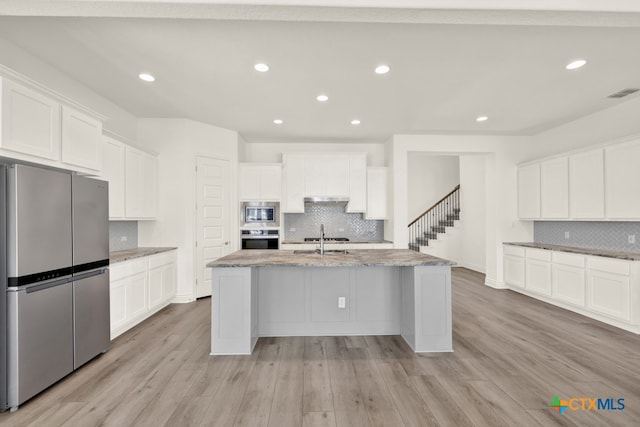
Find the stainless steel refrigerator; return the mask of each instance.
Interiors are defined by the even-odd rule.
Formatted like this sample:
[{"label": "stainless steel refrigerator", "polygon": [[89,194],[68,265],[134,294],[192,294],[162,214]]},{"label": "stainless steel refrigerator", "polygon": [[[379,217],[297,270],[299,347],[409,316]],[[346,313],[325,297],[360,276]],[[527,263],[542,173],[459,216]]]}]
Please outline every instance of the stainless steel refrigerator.
[{"label": "stainless steel refrigerator", "polygon": [[7,405],[13,410],[25,401],[34,396],[108,348],[109,342],[108,204],[107,183],[62,172],[23,165],[11,165],[6,168],[7,285],[6,289],[7,331]]}]

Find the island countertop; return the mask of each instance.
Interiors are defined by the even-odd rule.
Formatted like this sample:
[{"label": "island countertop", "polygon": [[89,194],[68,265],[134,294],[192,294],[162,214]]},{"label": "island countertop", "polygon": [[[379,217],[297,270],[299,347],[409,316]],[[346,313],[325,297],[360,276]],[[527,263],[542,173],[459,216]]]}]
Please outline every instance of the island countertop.
[{"label": "island countertop", "polygon": [[298,254],[290,250],[244,250],[238,251],[208,263],[206,267],[266,267],[270,266],[307,267],[344,267],[367,266],[403,266],[407,267],[424,266],[453,266],[454,262],[406,249],[360,249],[356,250],[350,250],[345,254]]}]

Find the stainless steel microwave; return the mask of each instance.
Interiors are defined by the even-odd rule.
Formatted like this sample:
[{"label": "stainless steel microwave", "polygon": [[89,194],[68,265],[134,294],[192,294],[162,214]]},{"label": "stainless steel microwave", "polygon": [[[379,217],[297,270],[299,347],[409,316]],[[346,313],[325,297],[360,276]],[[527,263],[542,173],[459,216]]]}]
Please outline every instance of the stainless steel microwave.
[{"label": "stainless steel microwave", "polygon": [[275,227],[279,226],[279,202],[243,202],[241,208],[241,222],[243,226],[252,226]]}]

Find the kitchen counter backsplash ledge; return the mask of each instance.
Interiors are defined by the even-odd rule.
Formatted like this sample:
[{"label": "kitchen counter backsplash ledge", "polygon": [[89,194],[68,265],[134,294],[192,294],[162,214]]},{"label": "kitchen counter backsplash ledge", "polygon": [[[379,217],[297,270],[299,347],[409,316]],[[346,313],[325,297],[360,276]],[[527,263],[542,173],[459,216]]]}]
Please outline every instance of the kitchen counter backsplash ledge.
[{"label": "kitchen counter backsplash ledge", "polygon": [[154,255],[161,253],[166,252],[177,249],[177,247],[139,247],[137,248],[110,252],[110,264],[113,264],[130,260],[142,257]]},{"label": "kitchen counter backsplash ledge", "polygon": [[630,252],[593,248],[589,248],[551,244],[531,242],[502,242],[507,245],[508,245],[539,249],[573,253],[586,255],[597,256],[636,261],[640,261],[640,253],[634,252]]}]

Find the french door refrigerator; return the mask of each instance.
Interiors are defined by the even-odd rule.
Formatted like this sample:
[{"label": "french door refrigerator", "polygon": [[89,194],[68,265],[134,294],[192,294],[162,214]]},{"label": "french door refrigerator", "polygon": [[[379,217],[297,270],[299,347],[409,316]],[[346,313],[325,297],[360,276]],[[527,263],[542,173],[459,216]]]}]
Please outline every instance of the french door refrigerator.
[{"label": "french door refrigerator", "polygon": [[42,391],[97,355],[107,350],[109,342],[108,215],[107,183],[57,171],[22,165],[9,165],[6,172],[7,243],[7,404],[13,411],[22,403]]}]

